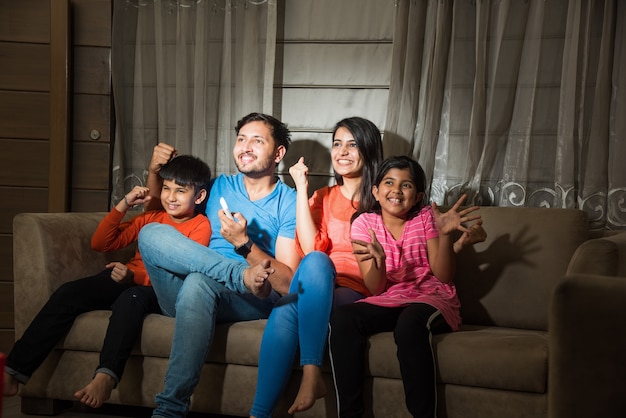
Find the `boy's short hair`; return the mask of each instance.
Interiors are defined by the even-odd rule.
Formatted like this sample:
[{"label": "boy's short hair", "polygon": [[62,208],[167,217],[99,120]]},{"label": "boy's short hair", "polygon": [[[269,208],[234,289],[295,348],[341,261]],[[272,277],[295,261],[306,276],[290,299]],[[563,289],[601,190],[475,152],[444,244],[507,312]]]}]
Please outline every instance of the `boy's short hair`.
[{"label": "boy's short hair", "polygon": [[208,192],[208,188],[211,178],[211,171],[209,167],[205,162],[198,158],[190,155],[178,155],[172,159],[166,164],[162,166],[159,172],[160,177],[164,180],[170,180],[181,186],[192,186],[196,193],[202,189],[206,189]]}]

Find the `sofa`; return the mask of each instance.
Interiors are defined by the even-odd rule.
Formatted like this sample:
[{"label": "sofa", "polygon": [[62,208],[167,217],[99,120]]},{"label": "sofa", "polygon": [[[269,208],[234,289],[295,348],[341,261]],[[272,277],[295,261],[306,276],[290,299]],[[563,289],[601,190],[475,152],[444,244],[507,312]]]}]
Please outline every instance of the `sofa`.
[{"label": "sofa", "polygon": [[[607,365],[619,351],[626,352],[626,331],[617,336],[610,333],[618,321],[609,310],[600,319],[594,316],[596,305],[584,297],[593,292],[584,286],[600,289],[597,303],[603,308],[602,298],[613,296],[611,308],[619,309],[624,319],[626,299],[619,300],[611,294],[615,282],[621,283],[626,275],[626,233],[597,238],[590,235],[586,213],[572,209],[485,207],[480,210],[489,239],[458,255],[456,284],[462,305],[462,330],[433,337],[437,368],[439,418],[492,418],[612,416],[605,414],[578,415],[572,400],[593,405],[591,394],[609,391],[598,399],[623,403],[626,379],[623,366]],[[104,213],[21,213],[13,221],[14,263],[15,331],[18,338],[52,292],[63,282],[99,272],[109,260],[126,260],[132,253],[132,247],[117,253],[104,254],[90,250],[90,238]],[[259,348],[265,320],[220,324],[191,402],[191,411],[234,416],[247,416],[254,396]],[[91,380],[108,323],[109,311],[95,311],[79,316],[73,327],[20,392],[23,414],[55,414],[71,400],[75,391]],[[155,396],[161,389],[168,362],[174,319],[159,315],[148,315],[121,382],[108,403],[153,408]],[[404,405],[404,395],[391,332],[370,337],[364,382],[368,416],[389,418],[409,416]],[[330,367],[324,366],[329,394],[297,417],[337,417]],[[294,364],[293,375],[273,416],[283,417],[299,386],[299,366]],[[577,336],[579,322],[586,319],[589,329]],[[600,323],[602,341],[595,338],[594,319]],[[602,352],[613,340],[616,345],[604,358]],[[600,378],[592,370],[603,370],[610,374]],[[580,386],[579,378],[596,379]],[[612,396],[620,389],[621,397]]]}]

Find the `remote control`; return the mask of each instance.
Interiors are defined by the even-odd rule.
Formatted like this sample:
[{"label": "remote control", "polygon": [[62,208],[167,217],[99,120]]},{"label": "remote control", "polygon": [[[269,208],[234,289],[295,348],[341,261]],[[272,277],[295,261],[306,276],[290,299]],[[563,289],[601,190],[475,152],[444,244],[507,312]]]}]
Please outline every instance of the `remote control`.
[{"label": "remote control", "polygon": [[229,219],[234,220],[234,218],[224,198],[222,197],[220,197],[220,202],[221,206],[224,211],[226,215]]}]

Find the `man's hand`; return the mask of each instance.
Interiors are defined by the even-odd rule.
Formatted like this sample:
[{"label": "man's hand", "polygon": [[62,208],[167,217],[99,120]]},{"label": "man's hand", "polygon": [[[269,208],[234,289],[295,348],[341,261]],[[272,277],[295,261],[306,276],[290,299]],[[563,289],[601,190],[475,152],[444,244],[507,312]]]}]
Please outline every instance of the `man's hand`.
[{"label": "man's hand", "polygon": [[170,145],[165,143],[160,143],[154,147],[150,163],[148,167],[148,174],[146,186],[150,189],[150,199],[147,199],[144,205],[144,211],[162,209],[160,198],[160,196],[162,185],[162,180],[159,175],[161,167],[171,160],[177,153],[176,149]]},{"label": "man's hand", "polygon": [[238,247],[244,244],[248,241],[247,230],[247,220],[241,213],[237,212],[232,213],[234,220],[229,219],[221,208],[218,212],[218,217],[219,217],[221,226],[220,231],[221,235],[230,243],[235,247]]},{"label": "man's hand", "polygon": [[158,174],[162,166],[171,160],[177,153],[176,149],[170,145],[165,143],[160,143],[154,147],[153,152],[150,163],[148,168],[150,172]]}]

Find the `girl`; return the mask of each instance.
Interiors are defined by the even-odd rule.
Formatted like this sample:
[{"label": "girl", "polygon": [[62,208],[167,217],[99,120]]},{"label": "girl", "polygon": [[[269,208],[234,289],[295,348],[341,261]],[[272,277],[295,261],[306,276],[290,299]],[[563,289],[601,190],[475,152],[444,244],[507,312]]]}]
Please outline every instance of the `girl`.
[{"label": "girl", "polygon": [[382,164],[371,191],[376,201],[370,206],[361,204],[358,215],[352,225],[353,248],[366,286],[373,295],[353,304],[343,306],[335,311],[331,320],[330,353],[336,387],[340,417],[364,416],[363,394],[363,379],[367,338],[373,334],[393,330],[405,392],[406,406],[414,417],[434,417],[436,408],[435,368],[430,340],[432,335],[457,330],[461,321],[459,310],[460,304],[452,281],[455,273],[455,259],[452,236],[457,230],[470,235],[472,230],[463,226],[464,222],[479,220],[480,216],[470,214],[479,208],[473,207],[458,211],[466,196],[461,197],[448,212],[441,214],[434,203],[432,207],[423,205],[426,185],[424,172],[418,163],[407,156],[387,158]]}]

